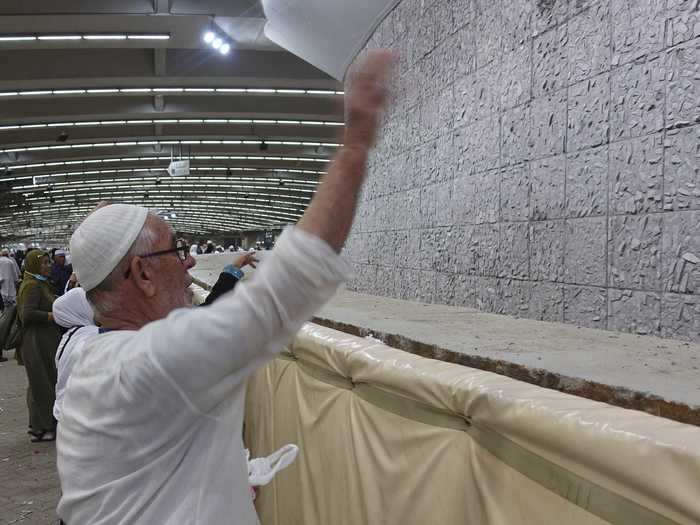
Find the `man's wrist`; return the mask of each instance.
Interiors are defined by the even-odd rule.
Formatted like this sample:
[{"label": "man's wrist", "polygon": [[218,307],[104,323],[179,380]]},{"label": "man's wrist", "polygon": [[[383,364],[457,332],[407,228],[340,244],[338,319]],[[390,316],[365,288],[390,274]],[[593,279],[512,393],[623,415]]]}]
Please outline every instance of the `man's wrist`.
[{"label": "man's wrist", "polygon": [[226,266],[223,271],[234,277],[239,280],[243,278],[244,274],[244,272],[240,269],[231,264]]},{"label": "man's wrist", "polygon": [[369,147],[361,144],[345,144],[338,153],[338,160],[345,163],[353,165],[364,165],[367,161],[369,154]]}]

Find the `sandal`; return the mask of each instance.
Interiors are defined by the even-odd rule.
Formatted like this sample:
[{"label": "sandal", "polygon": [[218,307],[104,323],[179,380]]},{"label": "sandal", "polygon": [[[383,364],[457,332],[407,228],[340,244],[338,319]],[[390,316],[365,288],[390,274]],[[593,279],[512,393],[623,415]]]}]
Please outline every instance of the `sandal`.
[{"label": "sandal", "polygon": [[30,438],[30,442],[44,442],[55,441],[56,437],[55,432],[49,431],[47,432],[38,433],[34,432],[30,432],[31,437]]}]

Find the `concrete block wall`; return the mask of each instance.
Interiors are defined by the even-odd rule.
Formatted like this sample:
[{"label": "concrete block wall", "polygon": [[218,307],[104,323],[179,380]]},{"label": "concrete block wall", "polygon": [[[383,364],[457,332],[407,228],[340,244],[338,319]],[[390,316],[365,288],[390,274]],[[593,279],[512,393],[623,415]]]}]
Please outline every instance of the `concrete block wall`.
[{"label": "concrete block wall", "polygon": [[370,174],[346,250],[357,271],[351,289],[405,299],[474,307],[487,311],[598,328],[700,341],[700,11],[695,0],[403,0],[376,30],[367,47],[393,47],[400,53],[393,105],[385,117],[385,130],[369,162]]}]

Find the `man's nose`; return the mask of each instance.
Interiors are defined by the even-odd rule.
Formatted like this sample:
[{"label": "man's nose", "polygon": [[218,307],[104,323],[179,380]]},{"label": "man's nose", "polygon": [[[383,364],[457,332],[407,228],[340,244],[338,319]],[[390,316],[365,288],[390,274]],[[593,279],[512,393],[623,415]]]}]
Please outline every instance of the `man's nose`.
[{"label": "man's nose", "polygon": [[194,257],[190,254],[189,253],[185,262],[185,265],[188,270],[196,265],[196,261]]}]

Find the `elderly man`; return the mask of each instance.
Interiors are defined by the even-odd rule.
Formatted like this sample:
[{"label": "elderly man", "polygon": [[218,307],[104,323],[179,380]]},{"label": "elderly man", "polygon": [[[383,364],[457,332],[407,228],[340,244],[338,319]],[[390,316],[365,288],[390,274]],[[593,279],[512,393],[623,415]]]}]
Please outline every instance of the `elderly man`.
[{"label": "elderly man", "polygon": [[184,242],[175,239],[168,224],[142,207],[117,204],[103,207],[87,217],[72,236],[70,246],[75,270],[104,332],[90,341],[79,355],[65,392],[57,449],[57,461],[63,494],[57,512],[67,525],[162,524],[254,524],[258,522],[250,496],[246,464],[241,437],[246,379],[259,367],[270,360],[323,303],[329,299],[348,274],[348,265],[338,255],[350,230],[358,196],[364,179],[368,152],[373,144],[386,98],[384,86],[393,56],[387,51],[370,52],[353,77],[346,100],[345,141],[299,224],[286,230],[272,253],[251,278],[207,308],[187,309],[191,302],[189,269],[196,264]]}]

